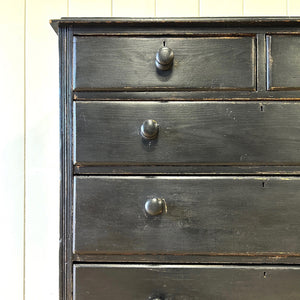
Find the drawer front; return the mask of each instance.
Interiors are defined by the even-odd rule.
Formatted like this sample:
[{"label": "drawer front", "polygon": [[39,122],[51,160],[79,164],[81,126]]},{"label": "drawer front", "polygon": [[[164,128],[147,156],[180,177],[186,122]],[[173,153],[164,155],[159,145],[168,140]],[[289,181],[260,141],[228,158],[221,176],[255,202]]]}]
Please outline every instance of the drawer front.
[{"label": "drawer front", "polygon": [[300,255],[300,177],[269,177],[265,178],[249,177],[133,177],[104,176],[102,177],[75,177],[74,230],[74,252],[80,254],[151,254],[190,255],[194,254],[227,255]]},{"label": "drawer front", "polygon": [[[253,165],[296,165],[300,163],[300,104],[289,102],[271,102],[262,104],[251,102],[178,102],[159,103],[149,102],[80,102],[75,103],[76,122],[74,155],[75,161],[78,165],[115,165],[119,164],[140,165]],[[147,140],[142,137],[140,131],[144,121],[154,119],[159,125],[158,138]]]},{"label": "drawer front", "polygon": [[[78,36],[74,38],[73,75],[73,88],[78,91],[82,90],[133,89],[165,89],[222,90],[256,90],[256,49],[254,36],[236,37],[232,36],[191,38],[147,37],[112,37]],[[159,71],[155,63],[157,51],[164,45],[172,49],[174,54],[174,59],[171,70]]]},{"label": "drawer front", "polygon": [[75,276],[74,285],[74,299],[79,300],[119,300],[120,298],[124,300],[139,300],[144,299],[171,300],[226,299],[231,300],[235,299],[244,300],[262,299],[267,300],[280,300],[284,299],[297,300],[300,298],[300,267],[292,267],[246,266],[195,265],[193,266],[185,265],[98,265],[100,264],[83,265],[74,265],[74,272]]},{"label": "drawer front", "polygon": [[290,35],[271,35],[267,36],[267,53],[268,89],[271,90],[300,90],[300,57],[299,53],[300,43],[300,35]]}]

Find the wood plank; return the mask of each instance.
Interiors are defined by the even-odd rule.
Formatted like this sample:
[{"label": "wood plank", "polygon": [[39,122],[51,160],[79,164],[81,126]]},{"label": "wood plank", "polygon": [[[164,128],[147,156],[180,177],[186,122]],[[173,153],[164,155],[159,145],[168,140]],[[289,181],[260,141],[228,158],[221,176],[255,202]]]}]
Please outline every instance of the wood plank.
[{"label": "wood plank", "polygon": [[83,16],[88,17],[88,16],[92,17],[96,15],[99,17],[110,17],[112,14],[112,0],[85,0],[84,2],[80,0],[70,0],[69,3],[69,16],[74,17],[79,17]]},{"label": "wood plank", "polygon": [[[74,100],[86,101],[103,100],[105,101],[110,100],[116,101],[120,100],[127,101],[137,100],[142,101],[152,101],[156,100],[161,101],[218,101],[226,100],[233,101],[263,101],[261,102],[270,101],[300,101],[300,95],[298,90],[291,90],[287,91],[283,90],[269,91],[266,90],[266,75],[265,78],[259,77],[257,84],[257,89],[261,89],[255,92],[249,91],[221,91],[223,90],[216,91],[188,91],[190,92],[172,90],[162,91],[164,90],[156,91],[136,91],[128,90],[100,91],[96,91],[74,92]],[[265,67],[260,67],[258,71],[260,75],[266,74]]]},{"label": "wood plank", "polygon": [[[229,35],[248,34],[252,35],[255,33],[266,33],[270,34],[275,33],[299,33],[299,25],[292,20],[281,19],[281,21],[265,23],[262,19],[260,23],[245,23],[240,21],[232,23],[228,20],[228,26],[224,27],[224,24],[217,21],[212,24],[203,22],[203,23],[183,22],[177,21],[174,25],[174,20],[163,23],[164,22],[144,22],[142,27],[138,19],[137,23],[126,22],[119,19],[119,23],[122,23],[122,27],[118,28],[115,23],[106,19],[106,23],[102,24],[103,21],[94,20],[94,23],[87,23],[84,18],[80,23],[73,20],[64,20],[61,21],[53,20],[52,25],[56,31],[59,24],[65,25],[69,23],[73,26],[75,35],[114,35],[118,34],[123,35],[138,35],[145,36],[150,35],[165,36],[190,35],[190,37],[195,36],[211,36],[225,34]],[[172,30],[172,26],[176,26],[176,31]],[[115,18],[112,19],[116,22]]]},{"label": "wood plank", "polygon": [[167,262],[171,264],[177,263],[178,264],[224,264],[228,265],[237,264],[258,264],[281,265],[300,265],[300,256],[275,255],[271,256],[259,255],[251,255],[247,254],[243,255],[204,255],[176,255],[168,254],[156,255],[146,254],[142,255],[134,254],[129,255],[109,254],[97,254],[72,254],[73,261],[77,263],[83,262],[84,263],[123,263],[165,263]]},{"label": "wood plank", "polygon": [[156,0],[156,16],[159,17],[195,17],[199,16],[199,1],[197,0],[189,0],[182,2],[184,1],[178,0]]},{"label": "wood plank", "polygon": [[71,210],[73,198],[73,184],[72,151],[73,146],[71,133],[72,131],[72,91],[71,87],[72,83],[72,64],[71,62],[73,49],[72,44],[73,33],[72,28],[63,27],[65,28],[60,28],[59,38],[60,52],[60,63],[59,67],[62,75],[60,78],[60,121],[61,130],[60,135],[62,143],[61,144],[61,178],[60,182],[61,186],[60,225],[60,299],[72,299],[73,279],[73,274],[72,269],[73,265],[72,254],[72,246],[70,236],[72,236],[72,223]]},{"label": "wood plank", "polygon": [[95,165],[91,164],[85,165],[76,164],[73,169],[75,175],[106,175],[110,174],[113,175],[117,174],[124,175],[133,175],[137,174],[142,175],[215,175],[275,175],[289,176],[300,175],[300,166],[268,165],[269,166],[255,165],[237,165],[233,166],[227,165],[228,166],[216,165],[146,165]]},{"label": "wood plank", "polygon": [[0,200],[1,208],[0,212],[1,234],[1,248],[0,246],[1,266],[0,299],[13,299],[11,300],[23,299],[24,265],[24,150],[24,28],[25,24],[24,15],[24,0],[11,0],[13,1],[2,2],[0,16],[0,33],[1,37],[0,60],[1,71],[0,75],[1,107],[2,111],[0,121],[0,161],[2,169],[0,175]]},{"label": "wood plank", "polygon": [[242,299],[246,300],[261,299],[266,299],[279,300],[286,299],[297,300],[300,296],[300,267],[294,267],[246,266],[197,265],[199,266],[187,265],[104,265],[99,264],[83,265],[79,264],[74,266],[75,277],[74,296],[74,300],[98,300],[100,295],[102,300],[115,300],[120,299],[121,294],[123,300],[158,299],[185,299],[189,300],[198,299]]},{"label": "wood plank", "polygon": [[243,0],[228,0],[223,2],[218,0],[201,0],[200,3],[200,16],[202,17],[223,16],[242,16],[243,14]]},{"label": "wood plank", "polygon": [[[271,32],[277,31],[278,27],[287,29],[292,27],[297,28],[299,23],[299,17],[220,17],[186,18],[150,18],[146,19],[141,17],[129,18],[112,18],[82,17],[80,18],[70,18],[52,19],[51,24],[55,31],[58,32],[58,25],[71,25],[78,29],[80,27],[84,28],[88,24],[88,28],[92,28],[100,30],[104,27],[113,27],[118,24],[118,29],[127,27],[143,30],[152,26],[152,28],[170,29],[175,27],[179,31],[183,29],[188,30],[196,27],[198,31],[202,29],[206,30],[219,28],[219,30],[233,27],[229,30],[232,31],[239,32],[248,27],[247,31],[252,32],[256,29],[261,29],[264,27],[271,29]],[[224,27],[224,23],[226,23],[226,28]]]},{"label": "wood plank", "polygon": [[[75,105],[76,130],[75,135],[75,163],[81,165],[186,165],[299,165],[300,137],[300,104],[295,102],[193,102],[167,102],[163,103],[151,102],[82,102],[78,101]],[[144,141],[140,134],[140,127],[146,119],[156,120],[160,126],[157,140]]]},{"label": "wood plank", "polygon": [[142,1],[138,0],[112,0],[112,16],[115,17],[147,17],[154,17],[155,15],[155,1],[153,0],[146,0]]},{"label": "wood plank", "polygon": [[59,99],[58,46],[57,37],[49,25],[48,20],[53,16],[67,16],[67,0],[47,0],[43,1],[31,0],[26,0],[26,100],[26,211],[26,280],[25,299],[39,299],[48,300],[59,299],[59,195],[59,148]]},{"label": "wood plank", "polygon": [[[158,254],[189,255],[259,255],[263,256],[276,255],[300,255],[300,204],[299,200],[300,186],[298,177],[171,177],[158,176],[154,177],[94,177],[75,177],[74,227],[74,252],[78,254],[145,254],[154,255]],[[166,202],[166,209],[158,216],[149,216],[145,211],[145,202],[153,198],[164,198]]]},{"label": "wood plank", "polygon": [[300,2],[297,0],[288,0],[288,15],[291,16],[299,16],[300,14]]},{"label": "wood plank", "polygon": [[286,16],[287,14],[287,1],[285,0],[267,0],[263,1],[259,0],[244,0],[244,7],[243,12],[244,16]]},{"label": "wood plank", "polygon": [[[108,89],[116,88],[121,89],[167,89],[218,90],[256,90],[256,45],[254,37],[219,37],[187,38],[152,37],[147,38],[121,37],[101,37],[79,36],[74,38],[74,78],[73,82],[75,90]],[[174,61],[172,69],[167,71],[157,71],[155,64],[155,54],[164,43],[174,51]]]}]

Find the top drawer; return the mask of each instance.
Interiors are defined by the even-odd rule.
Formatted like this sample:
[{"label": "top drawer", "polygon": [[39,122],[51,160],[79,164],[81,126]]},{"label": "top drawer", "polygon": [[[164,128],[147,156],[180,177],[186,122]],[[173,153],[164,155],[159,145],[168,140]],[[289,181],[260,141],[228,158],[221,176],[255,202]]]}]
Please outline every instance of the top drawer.
[{"label": "top drawer", "polygon": [[274,34],[272,35],[267,35],[266,39],[267,51],[267,84],[268,90],[274,91],[277,90],[300,90],[300,57],[299,53],[300,41],[300,34]]},{"label": "top drawer", "polygon": [[[73,41],[74,45],[73,58],[73,86],[76,91],[93,90],[179,90],[243,90],[252,91],[256,89],[256,49],[255,36],[229,36],[195,37],[191,38],[185,37],[172,38],[156,37],[125,37],[103,36],[75,36]],[[164,45],[173,50],[174,57],[171,69],[162,71],[155,66],[156,53]]]}]

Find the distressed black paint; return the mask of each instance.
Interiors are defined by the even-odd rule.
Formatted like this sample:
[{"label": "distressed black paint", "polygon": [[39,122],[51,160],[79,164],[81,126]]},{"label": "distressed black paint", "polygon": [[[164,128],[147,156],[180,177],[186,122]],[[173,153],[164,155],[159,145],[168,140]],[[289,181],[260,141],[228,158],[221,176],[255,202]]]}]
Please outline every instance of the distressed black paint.
[{"label": "distressed black paint", "polygon": [[[170,299],[300,299],[299,268],[292,265],[300,263],[299,248],[299,173],[299,68],[298,49],[300,34],[299,18],[268,18],[135,19],[67,18],[52,21],[52,26],[60,35],[61,179],[60,300],[127,299],[146,299],[150,297]],[[174,52],[174,60],[169,70],[161,71],[155,68],[155,55],[160,46],[169,46]],[[151,140],[143,140],[139,132],[142,123],[149,118],[159,122],[159,134]],[[145,201],[152,197],[166,200],[166,206],[156,217],[145,213]],[[177,264],[171,268],[168,263]]]}]

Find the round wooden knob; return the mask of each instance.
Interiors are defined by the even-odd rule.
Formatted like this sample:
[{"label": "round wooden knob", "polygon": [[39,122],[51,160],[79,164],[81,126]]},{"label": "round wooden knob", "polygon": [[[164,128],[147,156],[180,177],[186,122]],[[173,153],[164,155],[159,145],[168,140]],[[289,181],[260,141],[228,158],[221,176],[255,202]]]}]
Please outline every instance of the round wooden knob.
[{"label": "round wooden knob", "polygon": [[172,66],[174,58],[174,54],[172,49],[166,46],[163,46],[158,50],[156,55],[156,59],[155,64],[156,62],[156,67],[161,70],[169,70]]},{"label": "round wooden knob", "polygon": [[154,216],[162,214],[164,210],[165,204],[165,203],[164,199],[157,198],[153,198],[148,200],[147,200],[145,204],[145,209],[146,213],[152,216]]},{"label": "round wooden knob", "polygon": [[141,126],[140,132],[143,137],[143,138],[148,139],[154,139],[158,136],[159,128],[159,124],[154,120],[152,120],[148,119],[150,120],[145,120]]}]

